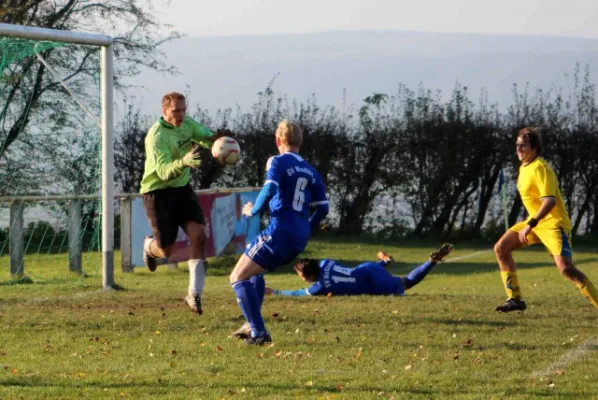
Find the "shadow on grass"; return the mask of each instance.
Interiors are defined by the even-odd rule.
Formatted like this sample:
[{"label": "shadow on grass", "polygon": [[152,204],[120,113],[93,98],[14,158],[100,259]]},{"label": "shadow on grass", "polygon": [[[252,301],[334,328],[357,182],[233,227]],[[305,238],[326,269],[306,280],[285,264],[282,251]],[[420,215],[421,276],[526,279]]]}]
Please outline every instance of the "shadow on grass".
[{"label": "shadow on grass", "polygon": [[428,318],[427,321],[443,324],[450,325],[460,325],[481,326],[504,327],[511,327],[521,325],[515,322],[505,321],[479,320],[457,319],[442,319]]},{"label": "shadow on grass", "polygon": [[[479,394],[484,396],[488,396],[489,387],[477,389],[470,387],[461,389],[453,387],[414,387],[404,384],[385,382],[379,385],[349,385],[339,388],[338,384],[319,384],[315,381],[309,386],[303,383],[293,383],[287,382],[279,383],[262,381],[238,381],[232,385],[230,381],[222,382],[211,380],[209,384],[209,390],[227,390],[231,396],[248,389],[255,392],[264,391],[282,393],[293,391],[293,395],[313,395],[331,393],[340,395],[344,393],[355,395],[375,396],[380,392],[388,394],[393,393],[402,394],[406,396],[424,395],[436,398],[451,396]],[[88,391],[92,388],[100,390],[151,390],[152,394],[169,393],[174,389],[197,389],[197,383],[170,382],[166,380],[158,380],[154,382],[119,383],[95,382],[67,382],[53,383],[43,382],[40,378],[24,380],[14,378],[0,381],[0,387],[41,388],[52,388],[56,389],[65,388],[66,393],[71,394],[73,390],[82,389]],[[500,396],[509,395],[530,395],[536,398],[546,397],[551,398],[555,397],[555,392],[542,388],[508,389],[496,387],[493,393]],[[578,399],[581,393],[577,392],[559,390],[557,398],[562,398]],[[320,373],[333,375],[342,381],[343,370],[332,370],[330,371],[321,371]],[[594,398],[598,392],[585,389],[582,395]],[[352,375],[356,371],[348,371]]]}]

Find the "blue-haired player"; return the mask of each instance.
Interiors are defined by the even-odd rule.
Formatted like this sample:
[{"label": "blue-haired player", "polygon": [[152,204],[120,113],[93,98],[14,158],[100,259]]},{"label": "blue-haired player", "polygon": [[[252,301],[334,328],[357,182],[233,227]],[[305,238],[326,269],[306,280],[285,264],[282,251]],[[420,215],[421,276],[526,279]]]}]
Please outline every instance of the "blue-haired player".
[{"label": "blue-haired player", "polygon": [[294,291],[277,290],[267,287],[266,294],[290,296],[343,295],[402,295],[409,289],[421,282],[437,263],[441,262],[443,258],[452,251],[452,245],[445,243],[435,252],[431,254],[428,261],[413,270],[406,276],[392,276],[384,267],[393,262],[393,258],[381,251],[377,255],[379,262],[365,262],[353,268],[345,266],[333,260],[325,259],[320,261],[313,259],[300,259],[295,266],[295,270],[301,279],[312,285],[307,288]]},{"label": "blue-haired player", "polygon": [[[303,139],[301,129],[294,123],[284,120],[277,127],[275,135],[276,144],[280,155],[272,157],[268,160],[266,181],[254,205],[250,203],[245,204],[242,211],[245,216],[252,216],[260,213],[269,201],[270,215],[270,223],[247,248],[237,263],[230,276],[230,282],[236,294],[237,300],[247,323],[234,334],[239,337],[246,337],[245,343],[260,345],[271,342],[271,338],[265,327],[261,312],[261,307],[265,292],[265,282],[262,274],[266,271],[273,271],[280,266],[289,263],[304,250],[311,233],[328,213],[328,203],[322,178],[314,168],[299,156],[298,152]],[[315,207],[315,211],[310,217],[309,212],[310,206]]]}]

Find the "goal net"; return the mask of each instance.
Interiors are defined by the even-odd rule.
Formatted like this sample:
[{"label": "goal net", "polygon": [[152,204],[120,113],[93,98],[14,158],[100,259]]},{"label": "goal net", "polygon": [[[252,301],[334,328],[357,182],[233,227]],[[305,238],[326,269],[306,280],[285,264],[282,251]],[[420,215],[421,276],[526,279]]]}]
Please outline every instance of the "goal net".
[{"label": "goal net", "polygon": [[[112,44],[107,36],[83,34],[12,26],[0,23],[0,284],[24,282],[65,282],[95,286],[94,278],[102,279],[102,286],[111,287],[113,282],[113,216],[112,178],[105,176],[111,169],[111,137],[106,147],[102,148],[102,135],[112,131],[106,127],[106,101],[112,101],[111,86],[111,66],[106,80],[106,65],[111,64],[111,54],[102,49],[102,43]],[[110,94],[104,89],[110,85]],[[108,196],[112,200],[105,205]]]}]

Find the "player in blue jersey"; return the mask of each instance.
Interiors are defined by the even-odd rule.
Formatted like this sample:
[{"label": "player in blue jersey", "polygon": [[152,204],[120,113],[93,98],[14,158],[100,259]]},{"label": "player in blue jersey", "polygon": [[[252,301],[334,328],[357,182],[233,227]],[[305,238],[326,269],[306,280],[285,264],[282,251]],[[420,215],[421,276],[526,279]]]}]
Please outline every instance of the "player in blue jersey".
[{"label": "player in blue jersey", "polygon": [[295,266],[295,270],[301,279],[312,285],[307,288],[294,291],[277,290],[267,287],[266,294],[290,296],[343,295],[402,295],[409,289],[421,282],[437,263],[441,262],[443,258],[452,251],[452,245],[446,242],[435,252],[431,254],[429,260],[412,271],[405,277],[391,275],[384,267],[393,262],[393,258],[383,252],[378,253],[379,262],[365,262],[353,268],[347,267],[333,260],[326,259],[319,261],[312,259],[300,259]]},{"label": "player in blue jersey", "polygon": [[[328,213],[328,202],[325,191],[325,186],[319,173],[298,154],[303,138],[301,129],[294,123],[284,120],[279,125],[275,133],[276,144],[280,155],[269,158],[266,166],[267,174],[265,184],[254,204],[250,203],[245,204],[242,211],[245,216],[252,216],[260,213],[269,201],[270,223],[247,248],[237,263],[230,276],[230,282],[236,294],[237,300],[247,323],[237,331],[247,332],[245,343],[260,345],[271,342],[271,338],[265,327],[261,312],[261,307],[265,291],[265,282],[262,274],[266,271],[273,271],[280,266],[289,263],[304,250],[311,233]],[[315,207],[315,211],[310,217],[310,207]]]}]

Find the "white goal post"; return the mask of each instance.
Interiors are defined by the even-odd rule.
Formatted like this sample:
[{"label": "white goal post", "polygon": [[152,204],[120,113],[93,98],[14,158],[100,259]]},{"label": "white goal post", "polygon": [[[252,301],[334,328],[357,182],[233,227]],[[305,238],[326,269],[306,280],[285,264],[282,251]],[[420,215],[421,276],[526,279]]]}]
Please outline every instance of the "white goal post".
[{"label": "white goal post", "polygon": [[114,288],[114,180],[113,105],[113,38],[106,35],[57,30],[0,23],[0,36],[53,41],[76,44],[101,46],[101,128],[102,188],[101,202],[102,210],[102,289],[109,290]]}]

